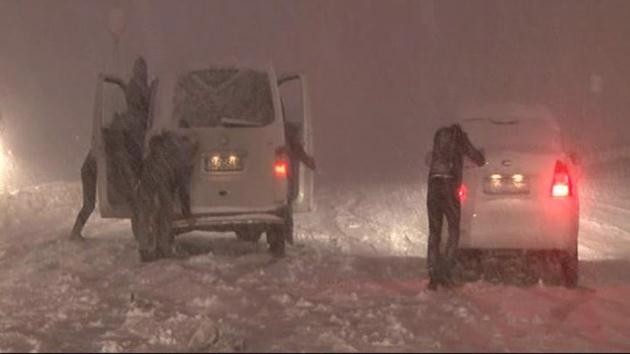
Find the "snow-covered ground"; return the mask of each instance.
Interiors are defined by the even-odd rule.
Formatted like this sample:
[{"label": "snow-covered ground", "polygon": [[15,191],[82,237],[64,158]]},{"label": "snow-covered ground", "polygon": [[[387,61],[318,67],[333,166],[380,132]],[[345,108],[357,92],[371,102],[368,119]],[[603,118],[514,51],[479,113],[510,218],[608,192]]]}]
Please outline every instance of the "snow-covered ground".
[{"label": "snow-covered ground", "polygon": [[425,266],[426,238],[425,191],[423,181],[358,181],[321,184],[318,188],[318,211],[297,217],[297,240],[285,259],[273,260],[266,252],[264,242],[254,244],[237,241],[233,235],[193,233],[179,237],[177,242],[193,255],[186,259],[170,259],[142,265],[138,259],[128,220],[106,220],[93,216],[85,230],[88,240],[80,244],[66,239],[81,199],[79,183],[52,183],[24,190],[0,200],[0,351],[469,351],[630,351],[630,203],[630,171],[627,160],[589,166],[582,183],[582,217],[580,235],[581,288],[573,290],[542,282],[503,277],[471,282],[453,290],[426,291],[427,278]]}]

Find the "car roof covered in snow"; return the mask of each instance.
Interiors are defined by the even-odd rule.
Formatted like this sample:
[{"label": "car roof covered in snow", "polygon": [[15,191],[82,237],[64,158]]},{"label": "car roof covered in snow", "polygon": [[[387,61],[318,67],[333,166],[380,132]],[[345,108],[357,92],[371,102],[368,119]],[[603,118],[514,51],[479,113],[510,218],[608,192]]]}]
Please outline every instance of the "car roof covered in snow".
[{"label": "car roof covered in snow", "polygon": [[559,130],[558,123],[556,118],[546,105],[538,104],[502,103],[490,103],[488,104],[468,104],[460,106],[456,114],[458,121],[463,122],[483,121],[485,120],[498,123],[506,123],[518,121],[538,121]]},{"label": "car roof covered in snow", "polygon": [[489,149],[510,149],[520,151],[534,151],[555,152],[560,151],[562,146],[559,126],[556,119],[547,107],[540,105],[528,105],[511,103],[492,104],[468,106],[460,111],[457,116],[459,121],[473,142],[480,144]]}]

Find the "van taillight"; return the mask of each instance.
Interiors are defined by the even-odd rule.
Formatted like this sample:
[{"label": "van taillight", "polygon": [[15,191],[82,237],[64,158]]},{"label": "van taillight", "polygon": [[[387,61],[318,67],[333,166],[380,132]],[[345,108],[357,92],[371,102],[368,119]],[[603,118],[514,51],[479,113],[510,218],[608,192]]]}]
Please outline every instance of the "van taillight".
[{"label": "van taillight", "polygon": [[557,161],[555,166],[552,186],[551,193],[552,197],[559,198],[563,198],[568,197],[572,195],[572,183],[567,165],[561,161]]},{"label": "van taillight", "polygon": [[273,168],[275,178],[284,179],[288,177],[289,171],[289,161],[288,156],[284,148],[280,148],[276,150],[276,156]]}]

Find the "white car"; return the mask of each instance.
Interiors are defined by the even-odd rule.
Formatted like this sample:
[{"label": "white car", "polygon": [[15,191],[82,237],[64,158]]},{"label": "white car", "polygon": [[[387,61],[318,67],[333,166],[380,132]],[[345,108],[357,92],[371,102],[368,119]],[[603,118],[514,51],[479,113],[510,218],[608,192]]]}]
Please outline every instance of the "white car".
[{"label": "white car", "polygon": [[[191,183],[191,209],[195,222],[193,226],[183,219],[179,206],[174,206],[177,217],[173,225],[177,234],[195,230],[212,231],[234,231],[239,239],[255,242],[265,233],[270,244],[283,252],[285,241],[291,242],[293,238],[293,211],[310,211],[313,206],[314,173],[300,164],[297,170],[291,168],[286,152],[286,127],[290,124],[296,127],[305,150],[312,155],[312,143],[306,77],[301,74],[288,74],[277,78],[272,68],[228,65],[210,65],[163,74],[152,86],[150,123],[153,127],[146,139],[166,128],[176,130],[183,134],[196,136],[200,145]],[[95,148],[98,163],[99,209],[103,218],[127,218],[131,216],[128,206],[108,181],[108,161],[103,144],[100,129],[108,124],[114,112],[124,110],[124,101],[117,87],[98,80],[95,115]],[[298,183],[294,197],[289,192],[289,171],[299,174],[294,178]]]},{"label": "white car", "polygon": [[578,170],[572,155],[564,150],[560,131],[556,118],[543,106],[530,106],[507,104],[478,107],[461,112],[459,116],[460,123],[474,145],[484,150],[487,164],[479,169],[470,163],[465,166],[460,196],[462,207],[460,255],[479,255],[487,251],[518,251],[522,253],[542,253],[559,262],[565,286],[576,286],[578,279],[578,229],[579,219]]}]

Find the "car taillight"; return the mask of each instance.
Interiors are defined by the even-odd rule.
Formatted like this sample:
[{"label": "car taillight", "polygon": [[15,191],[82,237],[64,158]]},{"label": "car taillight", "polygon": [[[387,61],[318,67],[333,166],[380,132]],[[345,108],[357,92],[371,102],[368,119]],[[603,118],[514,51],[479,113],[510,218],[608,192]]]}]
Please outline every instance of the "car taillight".
[{"label": "car taillight", "polygon": [[284,148],[280,148],[276,150],[276,158],[273,167],[274,175],[276,178],[283,179],[287,178],[289,171],[289,161],[288,156]]},{"label": "car taillight", "polygon": [[555,166],[552,186],[551,193],[552,197],[559,198],[563,198],[568,197],[572,195],[572,183],[567,165],[561,161],[557,161]]},{"label": "car taillight", "polygon": [[460,201],[460,202],[464,202],[466,200],[468,192],[467,187],[463,184],[459,186],[458,193],[458,197]]}]

